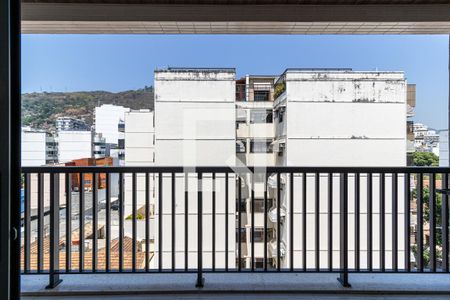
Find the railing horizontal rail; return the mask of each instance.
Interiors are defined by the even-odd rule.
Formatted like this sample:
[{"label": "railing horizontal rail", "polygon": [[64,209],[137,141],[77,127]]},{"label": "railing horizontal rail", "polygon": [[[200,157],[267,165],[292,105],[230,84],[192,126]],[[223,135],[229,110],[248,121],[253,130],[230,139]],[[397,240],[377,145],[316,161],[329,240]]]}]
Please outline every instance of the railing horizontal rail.
[{"label": "railing horizontal rail", "polygon": [[186,173],[252,173],[265,171],[269,173],[291,173],[289,172],[300,173],[304,172],[307,173],[450,173],[450,167],[420,167],[416,166],[402,167],[374,167],[370,166],[366,167],[316,167],[304,166],[306,167],[280,166],[274,167],[270,166],[266,167],[216,166],[179,167],[177,166],[115,166],[82,166],[25,166],[21,168],[23,173],[106,173]]},{"label": "railing horizontal rail", "polygon": [[21,244],[22,274],[49,274],[51,288],[60,283],[59,274],[146,273],[197,273],[197,287],[203,286],[203,273],[240,272],[248,273],[271,272],[337,273],[343,286],[349,286],[349,273],[448,274],[450,249],[449,225],[449,180],[450,168],[432,167],[248,167],[207,166],[185,167],[177,166],[107,167],[96,166],[84,167],[45,166],[41,167],[22,167],[24,196]]}]

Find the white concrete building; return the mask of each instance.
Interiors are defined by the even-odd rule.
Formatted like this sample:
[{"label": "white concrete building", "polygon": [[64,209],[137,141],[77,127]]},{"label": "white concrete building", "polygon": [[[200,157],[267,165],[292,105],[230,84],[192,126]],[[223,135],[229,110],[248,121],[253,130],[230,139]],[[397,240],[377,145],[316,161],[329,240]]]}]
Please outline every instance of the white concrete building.
[{"label": "white concrete building", "polygon": [[[238,165],[253,166],[257,167],[274,166],[275,162],[275,158],[271,145],[275,136],[273,120],[273,100],[275,76],[260,76],[248,75],[237,81],[236,88],[236,153]],[[255,247],[254,251],[255,263],[255,267],[262,268],[264,260],[264,188],[265,174],[258,174],[252,178],[251,173],[244,176],[244,186],[242,194],[241,206],[237,208],[241,213],[241,225],[242,259],[241,266],[249,268],[251,265],[251,190],[253,185],[255,209]],[[273,198],[268,198],[268,208],[272,207]],[[272,237],[272,228],[268,228],[268,236]],[[272,265],[272,258],[269,257],[268,266]]]},{"label": "white concrete building", "polygon": [[96,159],[103,158],[107,156],[109,156],[109,147],[106,143],[104,138],[103,138],[101,134],[94,134],[93,139],[93,157]]},{"label": "white concrete building", "polygon": [[421,123],[414,123],[413,127],[414,133],[414,146],[416,151],[421,152],[431,152],[435,154],[435,155],[439,155],[439,134],[435,130],[427,128],[429,127]]},{"label": "white concrete building", "polygon": [[[125,133],[125,151],[127,154],[125,157],[125,166],[150,166],[154,165],[155,152],[154,129],[154,115],[152,111],[143,109],[141,110],[135,110],[125,113],[124,125]],[[150,223],[151,228],[155,228],[154,223],[155,189],[155,174],[148,174],[148,183],[149,191],[146,195],[146,174],[136,174],[136,210],[142,212],[146,215],[145,205],[147,195],[149,198],[150,205],[149,209]],[[125,217],[131,216],[133,211],[132,200],[133,177],[129,174],[125,174],[125,192],[124,213]],[[137,239],[141,241],[145,238],[145,218],[137,219]],[[124,231],[126,235],[132,236],[132,220],[128,219],[125,223]],[[149,234],[151,243],[154,240],[155,230],[151,230]]]},{"label": "white concrete building", "polygon": [[71,161],[75,159],[88,158],[92,157],[92,135],[91,131],[59,131],[57,136],[58,146],[58,154],[60,163],[65,163]]},{"label": "white concrete building", "polygon": [[[288,70],[277,79],[270,76],[247,76],[235,84],[233,69],[169,69],[155,72],[155,129],[151,127],[151,112],[130,112],[125,119],[126,165],[197,166],[371,166],[405,166],[407,149],[407,85],[403,72],[357,72],[349,70]],[[175,212],[175,268],[184,268],[185,259],[185,230],[188,234],[188,267],[195,267],[197,263],[197,177],[193,173],[187,179],[179,173],[175,178],[175,194],[172,195],[172,174],[162,174],[162,191],[158,190],[159,178],[156,174],[149,179],[155,216],[152,232],[155,250],[159,248],[158,233],[159,220],[162,216],[162,268],[172,268],[172,212]],[[224,174],[216,174],[216,268],[222,268],[227,254],[230,268],[250,266],[252,176],[243,177],[241,208],[236,206],[236,179],[230,176],[228,206],[229,214],[225,217]],[[303,210],[307,211],[307,268],[315,265],[315,231],[320,230],[320,267],[327,267],[327,214],[328,174],[321,174],[319,194],[315,194],[315,174],[307,174],[307,205],[304,209],[301,204],[302,176],[294,173],[294,195],[296,199],[292,213],[296,237],[301,233]],[[276,239],[279,234],[281,241],[281,267],[289,266],[289,229],[291,208],[288,203],[289,176],[281,175],[281,198],[276,200],[276,177],[268,173],[269,194],[268,253],[269,267],[276,267]],[[204,268],[212,265],[212,174],[203,174],[202,186],[203,196],[203,226]],[[262,268],[264,254],[263,225],[263,191],[265,178],[255,174],[253,184],[255,204],[255,267]],[[366,250],[367,208],[366,174],[361,174],[361,215],[361,268],[367,264]],[[373,175],[373,220],[379,220],[379,175]],[[238,208],[241,212],[241,247],[242,261],[237,261],[236,214]],[[294,268],[302,267],[303,248],[300,239],[294,239]],[[385,182],[386,192],[386,219],[391,213],[391,176],[387,173]],[[339,268],[339,233],[333,231],[333,266]],[[334,200],[331,228],[339,228],[339,202]],[[392,245],[390,238],[391,231],[386,230],[386,267],[389,268]],[[399,225],[399,265],[403,263],[404,233]],[[349,220],[355,219],[354,195],[352,188],[349,192]],[[276,211],[277,201],[281,205],[282,231],[276,232]],[[379,239],[373,238],[374,268],[379,264]],[[339,174],[333,174],[333,199],[339,199]],[[224,254],[224,219],[228,217],[228,236],[229,252]],[[137,174],[138,207],[142,204],[143,181]],[[319,198],[320,228],[315,228],[315,200]],[[350,267],[353,267],[355,243],[350,234]],[[126,203],[130,202],[131,180],[126,176]],[[378,223],[373,223],[373,237],[379,237],[380,231]],[[185,201],[188,201],[188,229],[185,228]],[[158,267],[158,254],[152,259],[153,267]],[[162,215],[159,215],[160,191],[162,195]],[[354,232],[354,223],[349,221],[349,231]],[[401,221],[403,203],[398,203]],[[354,176],[350,175],[349,186],[353,186]],[[403,189],[399,189],[399,199],[403,199]],[[154,150],[151,141],[153,135],[155,139]],[[172,208],[172,196],[176,204]],[[400,176],[399,187],[403,180]]]},{"label": "white concrete building", "polygon": [[[166,70],[155,70],[155,165],[164,166],[235,166],[236,121],[235,110],[235,69],[177,69],[171,68]],[[175,268],[185,268],[185,248],[187,243],[188,253],[187,262],[189,267],[197,267],[197,207],[198,183],[196,174],[190,174],[187,178],[182,174],[178,174],[175,179],[175,195],[171,194],[171,174],[163,174],[162,207],[159,207],[159,189],[156,193],[155,224],[162,218],[163,241],[159,241],[158,235],[155,236],[155,246],[156,250],[161,242],[163,268],[171,268],[172,246],[171,240],[172,220],[172,209],[175,209],[175,232],[176,236],[175,253]],[[235,201],[225,201],[225,174],[216,174],[215,188],[216,194],[216,240],[214,244],[216,252],[216,268],[225,268],[225,255],[228,256],[228,267],[235,267]],[[211,267],[213,242],[212,237],[212,190],[213,186],[211,174],[204,174],[200,185],[203,192],[203,239],[204,267]],[[235,198],[235,177],[230,175],[228,183],[229,200]],[[188,202],[188,228],[185,228],[185,190],[187,190]],[[225,218],[228,218],[228,236],[223,235],[225,228]],[[225,253],[225,238],[228,238],[228,253]],[[175,208],[171,206],[171,196],[175,196]],[[225,215],[225,204],[228,205],[228,215]],[[183,238],[186,229],[188,234],[188,240]],[[153,261],[158,263],[158,254]],[[158,214],[161,208],[162,215]]]},{"label": "white concrete building", "polygon": [[103,138],[105,138],[105,142],[109,144],[119,145],[119,140],[124,138],[124,134],[119,131],[119,123],[124,121],[125,113],[131,110],[122,106],[118,106],[110,104],[104,104],[99,107],[95,107],[95,132],[102,134]]},{"label": "white concrete building", "polygon": [[27,127],[23,127],[21,134],[21,166],[41,166],[49,164],[53,164],[58,162],[58,150],[57,145],[53,136],[49,133],[45,131],[41,130],[35,130]]},{"label": "white concrete building", "polygon": [[448,130],[443,130],[439,132],[439,141],[440,139],[439,146],[439,166],[443,167],[447,167],[449,166],[449,162],[448,143]]},{"label": "white concrete building", "polygon": [[72,117],[65,116],[63,117],[58,117],[56,120],[56,127],[57,131],[78,130],[89,130],[89,126],[87,124],[84,120],[85,119],[79,119]]},{"label": "white concrete building", "polygon": [[[274,147],[277,151],[276,165],[284,166],[406,166],[406,82],[403,72],[359,72],[348,70],[312,70],[288,69],[276,82],[275,88],[278,92],[274,107],[274,113],[276,136]],[[306,208],[301,207],[302,199],[302,174],[294,174],[294,194],[297,201],[294,202],[293,222],[296,229],[302,230],[302,210],[307,209],[307,239],[306,260],[308,269],[315,266],[315,232],[320,229],[320,268],[327,268],[327,221],[326,217],[328,193],[327,185],[328,175],[321,173],[319,195],[315,194],[315,174],[307,174],[307,193]],[[290,224],[288,176],[282,176],[282,189],[280,202],[281,210],[285,211],[284,224]],[[282,226],[280,234],[275,232],[269,251],[276,255],[276,236],[280,235],[282,248],[290,250],[288,226]],[[361,219],[366,220],[366,175],[361,173],[360,183]],[[378,220],[379,176],[375,175],[373,179],[373,196],[374,220]],[[295,239],[293,247],[294,251],[294,267],[301,267],[303,254],[301,239]],[[389,173],[386,177],[386,211],[388,215],[392,206],[391,177]],[[390,268],[392,246],[391,231],[386,229],[386,268]],[[339,203],[335,201],[332,208],[333,214],[333,236],[338,237]],[[339,267],[339,238],[334,238],[333,243],[333,267]],[[366,251],[366,235],[361,234],[361,267],[367,266]],[[349,268],[354,267],[354,256],[355,242],[350,234],[349,247]],[[353,189],[349,189],[349,220],[354,220],[354,198]],[[333,174],[333,198],[339,200],[339,174]],[[400,256],[404,255],[404,228],[399,226],[398,237]],[[320,228],[315,228],[315,218],[316,196],[319,198]],[[401,219],[403,203],[402,189],[399,189],[399,206]],[[283,267],[290,264],[288,255],[283,255],[281,262]],[[360,229],[362,233],[367,232],[367,223],[362,220]],[[380,225],[374,224],[373,235],[379,236]],[[376,269],[379,265],[379,255],[375,254],[373,263]],[[373,247],[375,253],[381,248],[376,238]],[[349,175],[349,186],[353,186],[355,176]],[[349,221],[349,232],[354,232],[354,223]],[[402,186],[402,178],[399,178],[399,186]],[[399,257],[400,266],[404,261]]]}]

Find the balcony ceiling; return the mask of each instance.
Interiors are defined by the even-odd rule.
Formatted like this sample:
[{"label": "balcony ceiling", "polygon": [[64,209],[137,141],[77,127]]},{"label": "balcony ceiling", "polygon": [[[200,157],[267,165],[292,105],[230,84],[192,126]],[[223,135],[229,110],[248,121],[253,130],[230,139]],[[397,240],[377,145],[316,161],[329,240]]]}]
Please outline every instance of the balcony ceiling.
[{"label": "balcony ceiling", "polygon": [[192,33],[205,34],[446,34],[450,33],[450,5],[448,0],[252,0],[80,0],[22,0],[22,33],[90,33],[131,34],[135,33],[150,34],[188,34]]}]

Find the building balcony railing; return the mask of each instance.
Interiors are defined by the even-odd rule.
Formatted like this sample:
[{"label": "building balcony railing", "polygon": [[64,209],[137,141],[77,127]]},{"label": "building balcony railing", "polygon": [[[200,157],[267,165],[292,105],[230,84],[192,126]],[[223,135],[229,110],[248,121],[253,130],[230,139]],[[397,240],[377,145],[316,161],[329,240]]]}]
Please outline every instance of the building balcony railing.
[{"label": "building balcony railing", "polygon": [[[449,213],[448,192],[450,168],[426,167],[273,167],[262,168],[201,167],[23,167],[23,212],[21,236],[21,274],[48,274],[50,287],[55,287],[60,281],[60,274],[149,273],[197,273],[197,286],[203,286],[203,273],[260,271],[261,257],[255,257],[255,242],[263,243],[263,271],[338,273],[343,284],[348,285],[348,273],[449,273]],[[263,187],[262,231],[253,206],[245,225],[242,217],[241,203],[247,200],[241,195],[247,173],[265,172],[266,182]],[[276,206],[272,211],[268,204],[269,177],[270,188],[275,194],[275,203],[283,203],[283,208]],[[73,187],[72,176],[79,178],[79,187],[86,186],[85,177],[89,174],[91,189]],[[250,204],[255,202],[254,192],[249,194]],[[105,178],[104,186],[99,186],[100,178]],[[242,264],[249,256],[251,265]],[[250,230],[250,240],[246,240],[246,231]],[[131,214],[125,213],[125,207],[131,208]],[[257,242],[253,237],[258,229]]]}]

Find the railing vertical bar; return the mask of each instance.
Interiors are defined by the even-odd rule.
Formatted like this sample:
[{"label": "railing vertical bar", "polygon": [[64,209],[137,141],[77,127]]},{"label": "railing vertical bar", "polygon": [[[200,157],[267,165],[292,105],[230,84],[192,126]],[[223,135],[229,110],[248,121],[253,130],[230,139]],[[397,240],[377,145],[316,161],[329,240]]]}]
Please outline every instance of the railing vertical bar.
[{"label": "railing vertical bar", "polygon": [[92,236],[92,271],[95,272],[97,271],[97,252],[98,246],[97,248],[98,243],[97,239],[98,239],[97,233],[98,229],[98,183],[97,178],[98,174],[96,173],[92,173],[92,221],[93,225]]},{"label": "railing vertical bar", "polygon": [[417,235],[418,255],[418,261],[417,263],[419,272],[423,272],[424,267],[423,258],[424,250],[423,235],[423,174],[418,172],[417,177],[417,231],[418,237]]},{"label": "railing vertical bar", "polygon": [[24,243],[24,270],[26,273],[30,271],[30,256],[31,234],[31,175],[27,172],[24,177],[25,180],[24,185]]},{"label": "railing vertical bar", "polygon": [[228,225],[229,219],[229,181],[228,174],[226,171],[225,176],[225,271],[229,272],[228,271],[228,255],[229,247],[228,243],[229,239],[229,223]]},{"label": "railing vertical bar", "polygon": [[355,201],[354,206],[355,204],[355,229],[354,227],[355,233],[355,270],[359,271],[360,269],[360,173],[355,173],[355,183],[354,187],[355,189],[354,191],[355,195],[354,199]]},{"label": "railing vertical bar", "polygon": [[405,195],[405,210],[404,214],[405,220],[405,270],[409,273],[411,269],[410,244],[411,244],[410,239],[410,226],[411,222],[410,219],[411,211],[410,207],[411,201],[411,195],[410,184],[411,186],[410,177],[410,173],[405,173],[404,193]]},{"label": "railing vertical bar", "polygon": [[372,173],[367,173],[367,257],[368,261],[367,265],[369,271],[372,271],[373,267],[373,211],[373,180]]},{"label": "railing vertical bar", "polygon": [[380,201],[379,205],[380,231],[379,241],[380,243],[380,269],[383,273],[385,270],[385,233],[386,235],[385,228],[385,173],[380,173],[379,195],[379,199]]},{"label": "railing vertical bar", "polygon": [[317,272],[320,270],[320,173],[316,173],[315,176],[315,268]]},{"label": "railing vertical bar", "polygon": [[398,270],[398,174],[393,172],[392,177],[392,268],[396,273]]},{"label": "railing vertical bar", "polygon": [[255,269],[255,243],[254,239],[255,231],[254,229],[255,225],[254,205],[254,175],[250,173],[251,181],[251,208],[251,270],[254,271]]},{"label": "railing vertical bar", "polygon": [[333,271],[333,173],[329,173],[328,176],[328,190],[327,188],[328,194],[328,221],[327,219],[328,226],[328,230],[327,228],[328,234],[328,267],[329,271]]},{"label": "railing vertical bar", "polygon": [[[448,202],[449,198],[447,194],[443,194],[442,197],[442,214],[441,212],[442,218],[442,235],[443,251],[442,249],[443,257],[443,268],[444,272],[449,272],[449,233],[448,229],[449,225],[449,209]],[[444,182],[443,186],[444,190],[449,188],[449,177],[447,173],[443,173],[443,182]]]},{"label": "railing vertical bar", "polygon": [[163,267],[163,260],[162,243],[163,229],[162,231],[163,222],[162,217],[163,219],[163,206],[162,208],[163,203],[162,199],[163,195],[163,183],[162,172],[158,173],[158,268],[159,272],[161,272]]},{"label": "railing vertical bar", "polygon": [[66,267],[66,272],[70,272],[72,262],[71,258],[72,254],[72,200],[71,202],[72,196],[72,190],[71,173],[65,173],[65,186],[66,206],[65,208],[66,212],[65,216],[66,220],[65,235],[66,233],[66,263],[65,261]]},{"label": "railing vertical bar", "polygon": [[348,271],[348,173],[341,173],[340,176],[340,276],[338,279],[343,287],[350,287],[348,276],[349,276]]},{"label": "railing vertical bar", "polygon": [[175,184],[176,182],[175,173],[172,172],[171,177],[171,230],[171,248],[172,246],[171,253],[171,263],[172,271],[175,271],[176,263],[175,258],[176,258],[175,254],[176,240],[176,227],[175,229],[176,223],[176,195]]},{"label": "railing vertical bar", "polygon": [[84,271],[84,250],[85,230],[85,197],[84,190],[85,186],[84,173],[79,173],[80,182],[79,193],[79,271],[82,272]]},{"label": "railing vertical bar", "polygon": [[268,177],[266,171],[264,178],[264,271],[268,271],[268,256],[267,258],[268,252],[268,241],[269,243],[268,236],[268,206],[267,183]]},{"label": "railing vertical bar", "polygon": [[281,176],[280,172],[277,172],[277,223],[277,271],[281,271],[281,219],[281,185],[280,180],[281,182],[280,174]]},{"label": "railing vertical bar", "polygon": [[303,271],[307,271],[307,233],[306,229],[307,225],[307,175],[306,173],[302,173],[302,257]]},{"label": "railing vertical bar", "polygon": [[137,214],[137,175],[133,171],[132,176],[132,243],[132,271],[135,272],[136,268],[136,252],[137,232],[137,220],[136,222]]},{"label": "railing vertical bar", "polygon": [[51,173],[50,176],[50,232],[49,239],[50,237],[49,250],[50,259],[49,270],[49,283],[46,288],[50,289],[56,287],[61,281],[59,277],[59,173]]},{"label": "railing vertical bar", "polygon": [[184,195],[185,206],[184,219],[184,242],[185,250],[184,248],[185,262],[184,260],[185,266],[185,271],[189,270],[188,269],[188,265],[189,259],[188,255],[189,255],[188,243],[188,239],[189,219],[189,209],[188,211],[189,205],[189,194],[188,177],[188,173],[184,173],[184,188],[185,186]]},{"label": "railing vertical bar", "polygon": [[38,175],[38,247],[37,252],[38,250],[37,265],[37,271],[40,272],[43,270],[43,266],[44,242],[43,243],[44,237],[44,174],[40,173]]},{"label": "railing vertical bar", "polygon": [[294,174],[291,172],[289,175],[290,181],[289,185],[290,191],[289,193],[290,197],[290,222],[289,226],[290,236],[290,252],[290,271],[293,272],[294,270],[294,187],[293,189],[294,181]]},{"label": "railing vertical bar", "polygon": [[430,241],[429,239],[430,247],[430,268],[431,272],[436,272],[436,192],[435,194],[436,186],[436,177],[435,173],[430,173],[429,202],[429,212],[430,234]]},{"label": "railing vertical bar", "polygon": [[107,172],[109,173],[105,173],[106,175],[106,190],[105,195],[106,193],[105,210],[105,229],[106,233],[105,240],[105,257],[106,255],[105,268],[106,272],[109,272],[111,269],[110,260],[111,254],[110,256],[111,234],[111,180],[111,173]]},{"label": "railing vertical bar", "polygon": [[197,278],[196,287],[201,289],[204,285],[203,270],[203,174],[198,172],[198,177],[197,181],[198,187],[198,205],[197,220],[198,224],[197,237],[198,246],[197,247]]},{"label": "railing vertical bar", "polygon": [[[119,192],[118,196],[119,208],[119,238],[118,243],[119,247],[118,247],[119,254],[118,252],[119,260],[119,272],[122,272],[124,267],[123,247],[124,243],[124,184],[123,173],[119,173]],[[132,197],[133,199],[134,184],[132,182]],[[134,208],[132,204],[132,214],[135,214],[134,213]],[[134,176],[134,172],[132,176],[132,178]],[[134,182],[134,178],[131,179]],[[133,219],[135,217],[132,215]],[[132,234],[133,236],[133,231]]]},{"label": "railing vertical bar", "polygon": [[241,261],[242,257],[241,248],[241,229],[242,225],[241,215],[241,211],[242,191],[242,183],[241,174],[238,174],[238,209],[237,207],[238,213],[238,269],[239,273],[241,270]]},{"label": "railing vertical bar", "polygon": [[150,236],[150,190],[149,173],[145,173],[145,226],[145,260],[146,258],[145,265],[145,271],[148,272],[149,270],[150,258],[149,253],[150,255],[150,248],[149,250],[150,244],[149,242]]},{"label": "railing vertical bar", "polygon": [[212,175],[212,270],[215,271],[216,259],[216,173],[213,172]]}]

